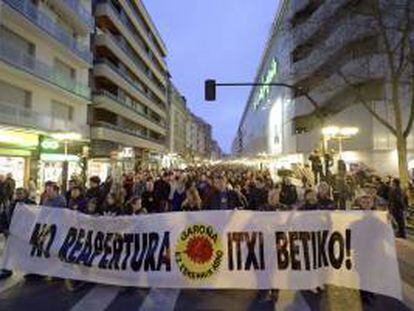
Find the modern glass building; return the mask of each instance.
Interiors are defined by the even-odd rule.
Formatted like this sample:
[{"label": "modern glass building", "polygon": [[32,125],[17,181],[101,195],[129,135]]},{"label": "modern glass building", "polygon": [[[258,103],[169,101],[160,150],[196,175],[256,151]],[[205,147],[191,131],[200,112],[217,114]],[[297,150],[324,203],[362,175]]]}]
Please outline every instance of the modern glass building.
[{"label": "modern glass building", "polygon": [[[402,18],[403,11],[397,6],[384,7],[391,1],[361,0],[356,1],[338,0],[284,0],[279,3],[271,30],[255,78],[255,82],[283,82],[291,87],[274,87],[260,86],[252,88],[233,143],[232,153],[243,156],[254,156],[266,154],[268,158],[277,159],[284,165],[294,162],[303,162],[311,151],[322,146],[322,128],[330,126],[358,128],[359,132],[355,135],[342,141],[342,151],[341,156],[347,163],[364,164],[374,168],[383,173],[396,173],[398,164],[395,135],[372,115],[375,114],[395,127],[395,114],[393,109],[389,66],[380,29],[375,26],[375,20],[367,13],[374,2],[380,3],[387,14],[387,20],[392,25]],[[407,87],[409,76],[409,64],[407,64],[399,84],[400,107],[403,126],[407,125],[411,110],[411,95]],[[409,168],[414,167],[413,136],[409,131],[407,141]],[[325,137],[325,147],[339,152],[339,141],[334,137]],[[389,30],[387,37],[392,44],[399,34]],[[317,114],[307,95],[311,97],[321,108]]]}]

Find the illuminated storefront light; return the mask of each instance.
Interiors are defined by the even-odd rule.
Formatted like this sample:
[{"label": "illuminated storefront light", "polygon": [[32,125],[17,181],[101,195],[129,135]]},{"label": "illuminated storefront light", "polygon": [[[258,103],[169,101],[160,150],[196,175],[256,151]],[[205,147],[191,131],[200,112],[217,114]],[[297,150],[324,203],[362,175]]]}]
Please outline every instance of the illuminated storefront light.
[{"label": "illuminated storefront light", "polygon": [[0,143],[8,144],[21,147],[32,148],[37,147],[38,143],[38,136],[37,134],[21,132],[20,131],[8,130],[0,129]]}]

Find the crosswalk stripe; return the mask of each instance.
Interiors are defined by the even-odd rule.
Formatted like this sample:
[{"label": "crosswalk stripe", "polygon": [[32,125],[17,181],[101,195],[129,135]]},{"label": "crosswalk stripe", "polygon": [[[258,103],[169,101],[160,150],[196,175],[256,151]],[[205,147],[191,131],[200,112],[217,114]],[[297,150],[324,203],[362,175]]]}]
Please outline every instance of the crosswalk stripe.
[{"label": "crosswalk stripe", "polygon": [[144,301],[139,310],[142,311],[173,311],[178,297],[180,293],[180,289],[163,289],[153,288],[146,297]]},{"label": "crosswalk stripe", "polygon": [[109,286],[97,285],[88,292],[70,311],[81,311],[85,310],[92,311],[101,311],[105,310],[116,297],[121,289],[120,287]]},{"label": "crosswalk stripe", "polygon": [[281,290],[279,294],[279,296],[278,300],[276,304],[276,310],[287,311],[311,311],[310,307],[308,305],[303,297],[299,291]]},{"label": "crosswalk stripe", "polygon": [[24,281],[23,275],[20,273],[14,272],[12,276],[6,280],[0,281],[0,293],[2,293],[22,282]]}]

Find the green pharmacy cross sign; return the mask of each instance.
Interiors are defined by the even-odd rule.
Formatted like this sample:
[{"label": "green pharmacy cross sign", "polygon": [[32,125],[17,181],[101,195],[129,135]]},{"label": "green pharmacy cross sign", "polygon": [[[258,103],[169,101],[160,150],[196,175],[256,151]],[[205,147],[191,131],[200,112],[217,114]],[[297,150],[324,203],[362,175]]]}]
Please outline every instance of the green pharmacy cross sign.
[{"label": "green pharmacy cross sign", "polygon": [[267,71],[262,77],[260,81],[262,85],[258,86],[258,94],[256,99],[253,103],[253,108],[256,110],[259,106],[268,96],[270,92],[272,82],[277,75],[278,73],[278,64],[275,58],[271,60],[271,62]]}]

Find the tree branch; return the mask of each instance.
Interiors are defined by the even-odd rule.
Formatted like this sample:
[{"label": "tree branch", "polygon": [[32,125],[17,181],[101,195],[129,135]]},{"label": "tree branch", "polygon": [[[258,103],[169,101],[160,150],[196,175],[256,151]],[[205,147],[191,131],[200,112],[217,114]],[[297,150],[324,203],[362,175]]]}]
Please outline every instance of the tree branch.
[{"label": "tree branch", "polygon": [[289,88],[295,91],[299,91],[301,95],[305,97],[311,104],[314,108],[316,114],[318,118],[320,118],[322,121],[324,118],[324,116],[321,111],[321,107],[319,103],[311,97],[311,95],[302,88],[294,86],[290,84],[284,83],[277,83],[277,85]]},{"label": "tree branch", "polygon": [[408,53],[407,57],[405,57],[405,52],[407,45],[407,41],[409,40],[409,36],[411,32],[411,20],[410,5],[410,1],[412,0],[406,0],[405,13],[405,25],[400,42],[396,47],[400,46],[399,64],[398,65],[396,71],[397,75],[401,76],[402,72],[405,67],[405,60],[411,61],[408,59],[410,58]]},{"label": "tree branch", "polygon": [[353,88],[356,93],[358,101],[373,115],[375,119],[388,129],[392,134],[396,136],[396,129],[388,122],[374,110],[371,106],[364,98],[361,94],[359,88],[355,85],[350,82],[340,70],[338,70],[338,74],[344,81],[347,85]]},{"label": "tree branch", "polygon": [[394,76],[396,72],[395,69],[393,55],[393,51],[390,44],[389,40],[388,40],[386,27],[384,23],[379,2],[377,2],[372,6],[374,13],[374,17],[377,21],[379,25],[379,31],[384,43],[389,64],[392,76],[393,75]]},{"label": "tree branch", "polygon": [[406,139],[408,137],[412,128],[414,120],[414,47],[410,47],[410,52],[409,56],[411,60],[411,69],[412,73],[411,78],[411,95],[410,112],[408,122],[405,129],[403,133],[403,135]]}]

